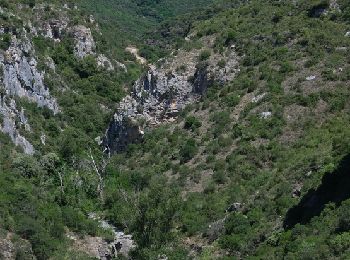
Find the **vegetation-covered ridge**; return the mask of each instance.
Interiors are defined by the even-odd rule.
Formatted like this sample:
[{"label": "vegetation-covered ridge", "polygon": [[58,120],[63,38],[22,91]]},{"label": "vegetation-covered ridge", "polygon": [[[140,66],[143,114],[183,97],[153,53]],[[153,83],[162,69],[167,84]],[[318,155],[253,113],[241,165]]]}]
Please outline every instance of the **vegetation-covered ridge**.
[{"label": "vegetation-covered ridge", "polygon": [[[37,150],[33,156],[24,154],[14,146],[7,134],[0,134],[0,248],[4,241],[11,241],[18,259],[31,255],[39,259],[86,259],[88,252],[79,242],[98,237],[111,241],[111,233],[100,228],[95,220],[88,217],[90,212],[96,212],[121,230],[131,234],[137,245],[129,257],[133,259],[320,259],[347,259],[350,255],[350,201],[348,172],[350,143],[349,121],[350,39],[350,4],[344,0],[315,0],[285,1],[253,0],[249,1],[231,1],[197,12],[194,2],[178,1],[129,1],[83,2],[84,13],[70,5],[67,13],[69,28],[84,26],[90,29],[96,44],[94,52],[81,59],[75,53],[74,33],[63,34],[59,41],[29,34],[35,48],[33,56],[38,62],[38,70],[46,72],[45,83],[61,109],[58,114],[23,97],[12,97],[20,113],[22,107],[32,131],[25,130],[25,123],[17,119],[18,130]],[[106,158],[94,138],[104,133],[116,105],[144,70],[132,56],[124,52],[125,46],[147,40],[149,46],[141,47],[141,54],[152,62],[165,55],[167,60],[175,60],[181,51],[159,53],[159,47],[177,48],[198,54],[198,66],[205,66],[212,56],[219,56],[232,48],[240,57],[239,72],[233,81],[223,85],[213,81],[199,101],[187,106],[175,121],[146,129],[142,142],[129,145],[125,152]],[[22,28],[28,19],[34,21],[39,1],[0,1],[3,10],[0,21],[9,31],[2,34],[1,49],[5,52],[10,46],[14,28]],[[115,60],[126,65],[126,71],[113,62],[115,72],[97,66],[98,54],[103,54],[111,61]],[[112,49],[117,37],[106,38],[106,29],[116,36],[124,28],[123,43],[116,43],[120,47]],[[57,15],[54,11],[65,3],[57,1],[57,6],[46,9],[48,17],[38,19],[39,23]],[[88,10],[96,10],[99,26],[89,20]],[[170,67],[168,76],[180,72],[184,67]],[[49,69],[45,56],[52,58],[56,70]],[[139,35],[134,34],[139,20],[142,16]],[[218,60],[217,67],[225,67],[227,60]],[[189,25],[184,33],[179,29],[184,24]],[[72,242],[71,234],[77,237],[77,243]],[[120,6],[129,12],[120,14]],[[210,2],[198,1],[202,6]],[[22,9],[17,8],[19,3],[24,4]],[[154,24],[165,21],[158,27]]]}]

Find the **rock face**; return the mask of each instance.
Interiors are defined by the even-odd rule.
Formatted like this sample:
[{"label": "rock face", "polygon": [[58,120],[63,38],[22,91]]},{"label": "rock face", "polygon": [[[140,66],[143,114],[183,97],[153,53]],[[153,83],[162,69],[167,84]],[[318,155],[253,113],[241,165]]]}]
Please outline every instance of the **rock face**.
[{"label": "rock face", "polygon": [[[0,25],[0,38],[10,35],[9,45],[6,49],[0,50],[0,131],[9,135],[14,143],[18,146],[23,148],[23,151],[28,154],[33,154],[35,151],[33,145],[24,137],[26,132],[31,132],[29,124],[27,122],[24,109],[18,106],[16,100],[19,98],[37,104],[38,107],[46,107],[56,114],[61,111],[55,98],[51,96],[49,90],[44,84],[45,71],[39,70],[38,65],[39,58],[35,52],[32,39],[38,36],[43,37],[58,44],[66,37],[72,37],[75,43],[74,50],[76,57],[81,58],[91,55],[95,57],[98,66],[109,71],[114,70],[114,64],[105,56],[101,54],[99,56],[95,51],[96,45],[90,28],[86,27],[89,25],[98,27],[93,18],[90,18],[90,24],[72,26],[68,13],[68,7],[61,8],[48,4],[36,4],[34,8],[29,11],[33,13],[31,20],[23,21],[23,28],[12,28]],[[55,71],[55,63],[51,57],[41,57],[49,70]],[[8,16],[15,17],[22,20],[22,18],[1,9],[3,15]],[[45,144],[45,138],[41,138],[42,143]],[[27,7],[19,5],[19,9]],[[47,12],[53,13],[48,17]],[[127,70],[124,64],[123,70]]]},{"label": "rock face", "polygon": [[[30,21],[28,24],[28,28],[30,28],[30,32],[35,36],[40,35],[48,39],[54,40],[56,42],[60,42],[65,36],[69,35],[73,38],[75,43],[74,50],[74,54],[79,58],[83,58],[89,55],[96,55],[96,45],[90,28],[89,28],[84,25],[77,25],[70,28],[70,19],[67,13],[67,8],[56,10],[53,6],[43,5],[38,5],[33,9],[36,14],[36,18],[35,22],[37,26],[35,28]],[[47,9],[56,11],[57,15],[53,18],[49,18],[45,17],[45,13],[48,11]],[[94,18],[90,16],[90,23],[97,25]],[[109,61],[105,56],[104,58],[104,62]]]},{"label": "rock face", "polygon": [[137,122],[133,121],[127,116],[120,114],[116,113],[113,120],[111,121],[103,140],[103,144],[105,148],[105,152],[109,154],[116,152],[120,152],[125,150],[130,143],[134,143],[142,140],[143,133],[141,129],[137,124]]},{"label": "rock face", "polygon": [[[159,66],[154,65],[150,65],[147,73],[143,76],[134,84],[132,92],[121,101],[117,108],[115,115],[108,128],[102,142],[106,153],[111,154],[124,151],[128,144],[141,141],[144,133],[143,129],[149,127],[158,125],[164,122],[169,122],[173,121],[181,110],[189,104],[196,102],[213,82],[224,83],[232,80],[238,70],[238,60],[234,50],[231,49],[222,54],[214,54],[205,62],[199,63],[200,50],[194,50],[190,52],[181,51],[176,55],[167,60],[161,60]],[[218,67],[217,65],[222,59],[224,66]]]},{"label": "rock face", "polygon": [[[29,241],[13,237],[15,236],[11,233],[7,233],[6,235],[0,235],[0,259],[5,260],[21,259],[32,260],[36,259],[33,253],[32,248],[29,242]],[[1,229],[0,231],[3,232]]]},{"label": "rock face", "polygon": [[30,131],[30,127],[27,123],[23,111],[19,112],[16,107],[16,104],[14,100],[11,100],[8,107],[4,101],[0,101],[0,114],[3,118],[2,121],[2,125],[0,125],[0,129],[3,133],[8,134],[15,145],[22,147],[23,151],[27,154],[34,154],[34,148],[19,132],[18,128],[19,128],[18,124],[23,125],[27,131]]},{"label": "rock face", "polygon": [[108,244],[111,251],[111,255],[112,257],[116,257],[119,255],[121,255],[125,257],[128,257],[131,250],[133,250],[136,246],[136,245],[132,238],[132,235],[127,235],[123,232],[117,231],[117,229],[106,221],[102,220],[100,220],[100,225],[103,229],[112,231],[114,235],[114,239],[115,240]]},{"label": "rock face", "polygon": [[[104,68],[108,71],[113,71],[114,69],[114,67],[112,63],[105,55],[101,54],[99,56],[98,54],[97,61],[97,65],[100,67]],[[126,67],[125,68],[126,70]]]},{"label": "rock face", "polygon": [[76,249],[85,253],[92,257],[103,260],[107,260],[116,258],[121,255],[126,258],[128,258],[130,251],[136,247],[135,243],[132,239],[132,235],[127,235],[122,232],[117,231],[115,227],[109,224],[107,221],[99,219],[98,215],[91,213],[89,217],[99,222],[101,228],[114,234],[114,241],[107,241],[100,237],[96,237],[86,236],[82,239],[78,236],[73,233],[69,233],[67,236],[72,240],[75,248]]},{"label": "rock face", "polygon": [[59,112],[59,108],[56,99],[51,96],[48,89],[44,84],[44,73],[38,70],[33,47],[24,30],[21,36],[12,35],[10,47],[4,52],[0,54],[0,69],[1,73],[0,82],[0,114],[2,118],[2,123],[0,126],[0,131],[9,135],[14,143],[22,148],[26,154],[34,154],[34,148],[21,134],[19,130],[23,124],[25,131],[30,131],[30,127],[24,114],[23,108],[17,108],[14,98],[24,98],[31,102],[35,103],[40,107],[47,107],[55,114]]},{"label": "rock face", "polygon": [[32,21],[28,21],[28,27],[32,35],[36,36],[40,35],[46,38],[54,40],[56,42],[60,42],[67,30],[69,22],[69,18],[66,10],[57,10],[56,15],[49,18],[47,16],[47,12],[56,11],[55,7],[45,4],[36,4],[33,10],[35,14],[35,25],[34,27]]},{"label": "rock face", "polygon": [[77,57],[82,58],[86,57],[86,56],[95,54],[95,49],[96,47],[95,42],[90,29],[84,26],[80,25],[81,26],[75,26],[73,29],[73,34],[75,42],[75,45],[74,52]]},{"label": "rock face", "polygon": [[52,110],[55,114],[59,112],[58,104],[55,99],[51,97],[48,88],[44,86],[44,72],[40,72],[37,68],[37,62],[34,56],[30,56],[33,52],[33,48],[28,39],[19,40],[13,35],[11,45],[4,55],[0,55],[0,65],[3,70],[3,84],[6,91],[6,95],[13,96],[24,97],[37,104],[41,107],[45,106]]}]

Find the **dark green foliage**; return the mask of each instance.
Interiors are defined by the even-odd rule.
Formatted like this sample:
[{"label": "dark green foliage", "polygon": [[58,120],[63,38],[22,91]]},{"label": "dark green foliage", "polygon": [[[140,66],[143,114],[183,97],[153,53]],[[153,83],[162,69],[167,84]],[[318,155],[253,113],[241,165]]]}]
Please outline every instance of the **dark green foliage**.
[{"label": "dark green foliage", "polygon": [[343,210],[340,212],[339,217],[338,231],[341,232],[346,232],[350,231],[350,212],[349,203],[348,201],[342,205]]},{"label": "dark green foliage", "polygon": [[8,1],[4,0],[1,0],[0,2],[0,6],[4,8],[8,8],[9,6],[9,5]]},{"label": "dark green foliage", "polygon": [[196,117],[192,116],[188,116],[187,118],[186,116],[184,128],[187,129],[191,129],[193,131],[200,127],[201,127],[202,124]]},{"label": "dark green foliage", "polygon": [[211,51],[209,50],[203,50],[200,54],[199,59],[200,61],[204,61],[209,59],[211,55]]},{"label": "dark green foliage", "polygon": [[185,143],[181,148],[179,154],[180,154],[181,162],[187,162],[193,158],[197,153],[198,152],[198,148],[196,142],[193,138],[188,139]]},{"label": "dark green foliage", "polygon": [[145,192],[140,201],[139,208],[139,215],[136,216],[136,220],[132,229],[135,233],[136,240],[141,247],[147,247],[153,245],[158,247],[165,243],[171,239],[170,232],[178,205],[178,199],[176,191],[168,189],[164,191],[163,182],[162,180],[157,180],[157,183],[151,183],[149,190]]},{"label": "dark green foliage", "polygon": [[0,48],[4,50],[7,50],[9,48],[11,41],[11,36],[8,34],[3,34],[1,39],[0,40]]},{"label": "dark green foliage", "polygon": [[240,98],[238,95],[232,93],[227,95],[226,95],[224,99],[224,101],[228,107],[234,107],[239,104]]},{"label": "dark green foliage", "polygon": [[19,155],[14,159],[13,164],[13,168],[17,173],[22,175],[24,177],[28,178],[37,177],[41,175],[42,170],[39,164],[36,159],[29,155]]},{"label": "dark green foliage", "polygon": [[27,5],[31,8],[33,8],[35,6],[36,2],[36,0],[21,0],[22,3]]}]

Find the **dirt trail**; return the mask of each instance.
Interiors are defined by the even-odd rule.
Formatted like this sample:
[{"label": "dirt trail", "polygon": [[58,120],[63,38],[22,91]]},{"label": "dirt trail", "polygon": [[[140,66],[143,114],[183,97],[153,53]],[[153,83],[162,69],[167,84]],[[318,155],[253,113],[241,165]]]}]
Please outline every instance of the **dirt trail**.
[{"label": "dirt trail", "polygon": [[126,51],[130,53],[135,56],[135,57],[139,63],[143,65],[146,64],[147,64],[147,60],[139,55],[139,49],[135,47],[131,46],[130,46],[125,49],[125,51]]}]

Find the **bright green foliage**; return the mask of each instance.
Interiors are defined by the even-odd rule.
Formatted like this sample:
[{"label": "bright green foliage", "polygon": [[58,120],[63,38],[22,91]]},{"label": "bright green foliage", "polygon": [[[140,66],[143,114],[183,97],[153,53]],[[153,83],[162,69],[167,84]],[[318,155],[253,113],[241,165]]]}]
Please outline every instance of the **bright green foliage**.
[{"label": "bright green foliage", "polygon": [[[2,227],[31,242],[37,259],[59,258],[69,245],[65,229],[81,234],[102,235],[95,222],[87,218],[88,213],[97,211],[118,227],[133,235],[139,247],[133,254],[134,259],[155,259],[164,254],[171,259],[187,259],[192,247],[186,241],[198,241],[207,247],[196,253],[199,259],[232,259],[236,256],[252,259],[349,259],[350,206],[346,179],[327,191],[324,196],[331,194],[333,190],[345,192],[324,202],[318,214],[302,215],[301,220],[289,227],[282,225],[292,208],[307,199],[307,194],[322,187],[324,176],[339,177],[336,172],[350,153],[349,94],[350,65],[348,51],[350,38],[343,35],[349,30],[350,4],[344,0],[337,1],[342,12],[329,9],[329,1],[227,1],[207,10],[196,10],[212,1],[84,1],[79,2],[87,13],[94,11],[104,36],[97,37],[98,50],[127,63],[128,73],[120,71],[112,73],[99,69],[93,56],[80,60],[74,57],[71,38],[67,36],[59,45],[37,36],[33,41],[39,61],[45,55],[52,57],[56,65],[56,74],[51,72],[41,60],[41,67],[47,71],[46,83],[62,108],[62,113],[54,115],[48,110],[21,99],[15,100],[19,106],[24,107],[33,131],[25,136],[39,149],[34,157],[23,155],[13,145],[7,135],[0,134],[0,223]],[[115,105],[125,94],[123,88],[129,86],[143,71],[124,50],[127,45],[141,43],[152,37],[154,46],[141,46],[141,54],[153,61],[164,55],[173,48],[195,48],[197,43],[185,43],[184,37],[193,32],[193,42],[204,36],[214,40],[214,46],[202,52],[198,61],[205,61],[218,52],[225,52],[227,48],[235,48],[240,57],[240,70],[233,82],[222,86],[214,83],[197,104],[187,108],[177,122],[156,128],[147,129],[142,143],[130,145],[127,151],[109,158],[107,164],[94,138],[103,134],[114,111]],[[103,201],[98,191],[99,180],[91,161],[91,155],[103,173]],[[0,40],[0,48],[6,49],[10,42],[5,33]],[[16,27],[20,21],[1,18],[4,24]],[[14,9],[14,2],[0,1],[0,7]],[[41,132],[47,136],[46,145],[40,143]],[[30,1],[26,3],[34,6],[43,1]],[[226,64],[219,60],[218,65],[222,69]],[[314,81],[306,79],[312,75],[317,76]],[[75,12],[77,20],[82,14]]]}]

